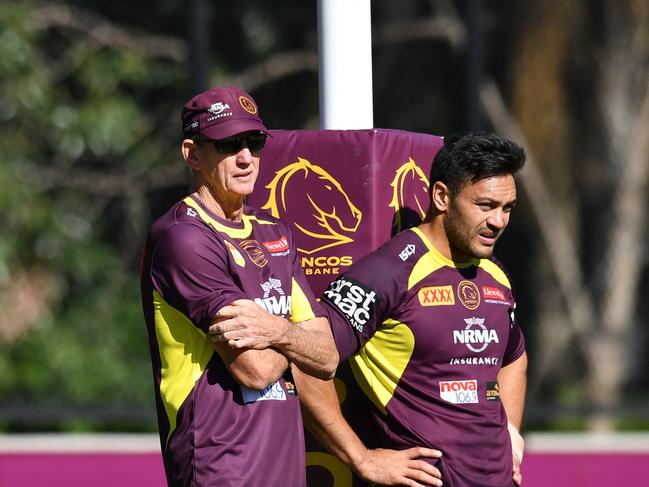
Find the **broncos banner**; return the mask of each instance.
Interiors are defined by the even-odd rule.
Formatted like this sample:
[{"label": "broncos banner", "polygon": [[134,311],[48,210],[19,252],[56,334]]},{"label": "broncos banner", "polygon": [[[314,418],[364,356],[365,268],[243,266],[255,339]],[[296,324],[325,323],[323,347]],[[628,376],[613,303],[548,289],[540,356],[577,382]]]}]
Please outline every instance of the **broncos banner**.
[{"label": "broncos banner", "polygon": [[428,178],[432,159],[443,142],[441,137],[425,134],[383,129],[342,131],[328,130],[311,131],[307,130],[290,131],[274,130],[262,154],[259,176],[254,193],[248,199],[249,204],[266,210],[289,223],[300,253],[302,266],[315,294],[320,295],[332,280],[354,261],[377,247],[399,231],[419,223],[428,209]]},{"label": "broncos banner", "polygon": [[[319,296],[332,281],[356,260],[375,249],[399,231],[417,225],[424,217],[429,205],[429,175],[432,159],[442,145],[443,139],[433,135],[385,129],[339,131],[334,130],[298,131],[273,130],[262,155],[259,175],[254,193],[248,198],[247,204],[264,209],[288,223],[298,246],[302,266],[315,295]],[[347,487],[355,484],[350,471],[334,457],[330,455],[307,434],[307,450],[308,480],[311,487]],[[351,375],[345,367],[341,367],[335,383],[344,408],[349,409],[352,401],[345,405],[344,398],[353,396]]]}]

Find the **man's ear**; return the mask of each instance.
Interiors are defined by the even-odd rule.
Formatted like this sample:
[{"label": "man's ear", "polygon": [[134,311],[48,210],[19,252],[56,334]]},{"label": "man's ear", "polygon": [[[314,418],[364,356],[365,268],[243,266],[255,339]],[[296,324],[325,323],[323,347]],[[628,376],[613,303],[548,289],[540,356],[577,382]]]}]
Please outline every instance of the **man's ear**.
[{"label": "man's ear", "polygon": [[451,197],[449,188],[441,181],[436,181],[433,185],[431,192],[431,201],[432,207],[440,213],[444,213],[447,211],[450,201],[450,197]]},{"label": "man's ear", "polygon": [[198,146],[194,140],[190,139],[184,139],[181,148],[181,153],[183,157],[189,166],[194,170],[200,169],[201,163]]}]

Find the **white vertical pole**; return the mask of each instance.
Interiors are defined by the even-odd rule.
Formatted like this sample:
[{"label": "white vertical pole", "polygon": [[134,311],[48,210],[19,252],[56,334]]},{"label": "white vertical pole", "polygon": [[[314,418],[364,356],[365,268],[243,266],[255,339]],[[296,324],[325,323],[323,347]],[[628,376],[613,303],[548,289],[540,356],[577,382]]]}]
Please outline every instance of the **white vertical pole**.
[{"label": "white vertical pole", "polygon": [[373,127],[372,62],[371,45],[371,7],[370,0],[318,0],[319,85],[320,115],[320,128],[325,129],[367,129]]}]

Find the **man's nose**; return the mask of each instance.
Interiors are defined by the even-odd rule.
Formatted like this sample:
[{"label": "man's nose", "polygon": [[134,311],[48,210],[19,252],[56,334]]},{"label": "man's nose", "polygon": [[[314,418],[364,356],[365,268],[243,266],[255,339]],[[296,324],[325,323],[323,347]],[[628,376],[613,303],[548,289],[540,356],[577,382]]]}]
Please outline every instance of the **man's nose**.
[{"label": "man's nose", "polygon": [[244,145],[241,149],[237,154],[237,162],[240,163],[248,163],[252,162],[252,154],[247,145]]},{"label": "man's nose", "polygon": [[508,214],[500,208],[495,208],[490,214],[487,220],[488,225],[495,228],[499,229],[503,229],[507,225],[508,221]]}]

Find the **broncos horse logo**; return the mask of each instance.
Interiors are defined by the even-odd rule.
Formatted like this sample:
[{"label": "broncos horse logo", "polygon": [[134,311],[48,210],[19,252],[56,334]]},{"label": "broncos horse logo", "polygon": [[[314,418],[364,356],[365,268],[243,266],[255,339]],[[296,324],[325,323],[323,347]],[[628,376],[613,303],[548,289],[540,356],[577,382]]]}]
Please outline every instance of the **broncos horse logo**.
[{"label": "broncos horse logo", "polygon": [[272,181],[266,186],[270,191],[269,198],[262,208],[270,211],[273,216],[291,221],[303,235],[309,237],[306,241],[302,238],[298,238],[298,250],[306,254],[312,254],[321,250],[354,241],[349,235],[355,232],[359,227],[362,217],[361,211],[354,205],[337,180],[321,167],[310,163],[308,160],[298,157],[298,161],[288,165],[278,171]]},{"label": "broncos horse logo", "polygon": [[[417,225],[424,219],[429,203],[429,181],[421,168],[417,165],[413,159],[409,157],[409,160],[397,169],[393,181],[389,184],[393,189],[392,198],[388,206],[394,209],[395,213],[392,232],[393,235],[407,228]],[[410,208],[409,203],[416,208]]]}]

